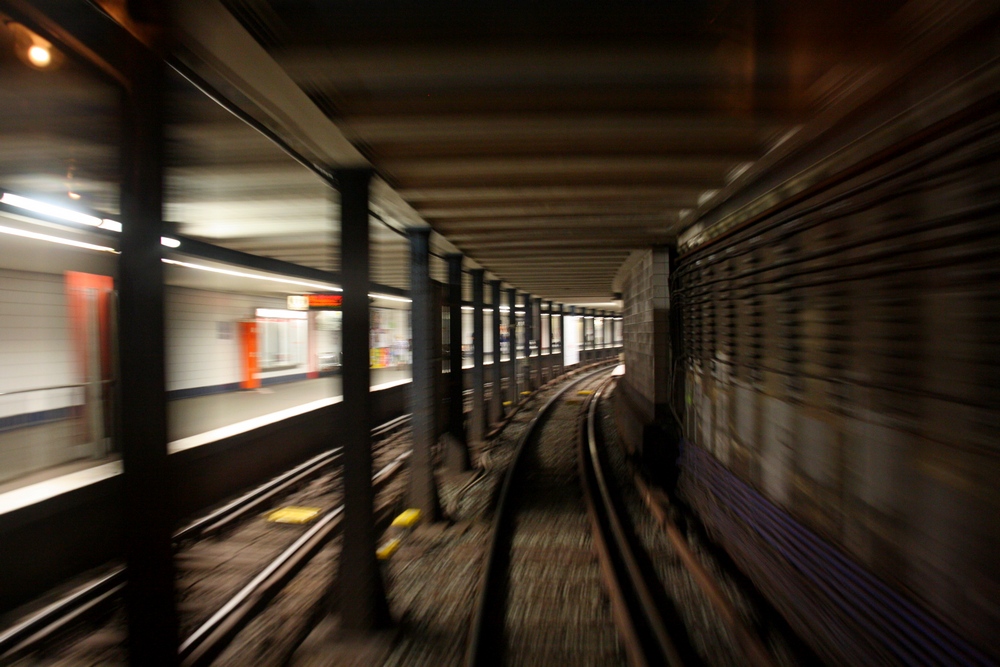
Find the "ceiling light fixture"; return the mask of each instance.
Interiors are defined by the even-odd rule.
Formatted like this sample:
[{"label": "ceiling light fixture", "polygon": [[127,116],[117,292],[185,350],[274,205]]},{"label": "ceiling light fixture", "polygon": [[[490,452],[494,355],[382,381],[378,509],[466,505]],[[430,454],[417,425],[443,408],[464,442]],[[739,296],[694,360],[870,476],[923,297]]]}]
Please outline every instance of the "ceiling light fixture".
[{"label": "ceiling light fixture", "polygon": [[39,68],[47,68],[52,62],[52,55],[50,49],[44,45],[36,43],[29,47],[27,51],[27,57],[30,63]]},{"label": "ceiling light fixture", "polygon": [[84,213],[13,194],[5,191],[0,199],[0,203],[56,218],[90,226],[101,227],[102,219]]},{"label": "ceiling light fixture", "polygon": [[371,298],[383,299],[385,300],[406,303],[412,303],[412,299],[402,297],[380,294],[370,293],[367,295]]},{"label": "ceiling light fixture", "polygon": [[340,287],[284,278],[265,276],[192,263],[176,260],[166,258],[162,258],[162,262],[172,265],[209,272],[243,278],[287,284],[306,287],[321,291],[335,291],[339,292],[344,291]]},{"label": "ceiling light fixture", "polygon": [[180,246],[181,242],[176,239],[168,237],[161,237],[160,240],[161,245],[171,248],[176,248]]},{"label": "ceiling light fixture", "polygon": [[113,248],[64,238],[10,227],[0,226],[0,233],[65,245],[91,250],[118,254],[119,251]]}]

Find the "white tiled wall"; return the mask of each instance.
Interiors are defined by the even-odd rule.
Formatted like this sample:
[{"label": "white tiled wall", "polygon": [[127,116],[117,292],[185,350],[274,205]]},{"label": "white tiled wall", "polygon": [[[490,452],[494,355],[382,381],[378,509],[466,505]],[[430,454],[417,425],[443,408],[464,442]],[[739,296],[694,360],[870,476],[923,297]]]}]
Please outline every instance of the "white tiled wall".
[{"label": "white tiled wall", "polygon": [[[0,269],[0,393],[65,386],[81,382],[73,348],[63,275]],[[66,462],[92,453],[87,443],[82,441],[81,420],[72,419],[0,433],[0,482],[15,478],[32,471]],[[0,397],[0,417],[35,413],[83,403],[83,390],[49,389]]]},{"label": "white tiled wall", "polygon": [[280,298],[207,291],[178,287],[168,287],[166,293],[166,378],[168,391],[232,383],[242,381],[241,343],[237,322],[252,319],[256,308],[285,308],[285,300]]},{"label": "white tiled wall", "polygon": [[[57,275],[0,269],[0,392],[7,392],[67,385],[82,382],[74,359],[73,346],[69,325],[66,295],[63,276]],[[18,394],[8,397],[0,396],[0,417],[64,407],[74,403],[72,390],[54,390]]]}]

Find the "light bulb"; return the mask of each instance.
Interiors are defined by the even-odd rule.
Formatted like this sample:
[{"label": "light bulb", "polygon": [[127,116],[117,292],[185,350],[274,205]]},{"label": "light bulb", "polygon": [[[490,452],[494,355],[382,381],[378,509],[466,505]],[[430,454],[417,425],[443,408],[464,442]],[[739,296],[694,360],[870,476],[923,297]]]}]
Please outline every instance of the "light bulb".
[{"label": "light bulb", "polygon": [[51,64],[52,58],[51,53],[48,48],[35,44],[28,49],[27,54],[29,61],[37,67],[42,68],[49,66]]}]

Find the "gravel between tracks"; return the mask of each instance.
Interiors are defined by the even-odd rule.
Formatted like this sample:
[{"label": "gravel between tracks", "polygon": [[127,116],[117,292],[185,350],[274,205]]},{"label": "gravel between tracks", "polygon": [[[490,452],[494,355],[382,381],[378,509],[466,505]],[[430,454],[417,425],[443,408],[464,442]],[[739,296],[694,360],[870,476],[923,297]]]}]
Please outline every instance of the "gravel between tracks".
[{"label": "gravel between tracks", "polygon": [[[599,424],[603,434],[614,482],[638,536],[649,554],[659,578],[675,605],[693,649],[704,664],[721,667],[746,665],[747,661],[735,637],[681,561],[669,539],[647,508],[635,486],[608,400],[602,400],[598,408]],[[741,580],[716,558],[717,549],[706,543],[697,532],[682,529],[692,552],[713,578],[744,624],[753,632],[757,633],[777,665],[786,666],[808,664],[793,646],[796,640],[789,638],[788,631],[773,620],[773,614],[762,609],[758,593],[747,591],[747,583]],[[688,521],[678,521],[681,516],[678,508],[672,506],[669,511],[679,526],[686,526]]]}]

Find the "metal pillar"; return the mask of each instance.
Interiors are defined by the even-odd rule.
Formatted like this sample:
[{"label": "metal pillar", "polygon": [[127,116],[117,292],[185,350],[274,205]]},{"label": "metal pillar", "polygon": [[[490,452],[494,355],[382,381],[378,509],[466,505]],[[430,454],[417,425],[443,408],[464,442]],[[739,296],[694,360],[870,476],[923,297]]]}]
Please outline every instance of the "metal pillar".
[{"label": "metal pillar", "polygon": [[502,369],[502,359],[500,335],[501,321],[501,281],[497,280],[490,280],[492,304],[492,339],[493,343],[491,377],[492,386],[489,418],[490,422],[498,422],[503,418]]},{"label": "metal pillar", "polygon": [[590,316],[589,320],[590,324],[590,351],[591,361],[596,360],[598,355],[597,347],[596,324],[596,309],[590,309]]},{"label": "metal pillar", "polygon": [[365,632],[387,626],[390,618],[382,577],[376,558],[376,538],[372,483],[370,370],[369,247],[369,185],[372,173],[369,168],[335,170],[341,202],[341,283],[343,290],[342,323],[342,357],[343,413],[348,416],[341,424],[339,439],[343,446],[344,525],[338,578],[341,606],[341,627],[349,631]]},{"label": "metal pillar", "polygon": [[531,345],[533,338],[533,314],[532,299],[529,293],[523,294],[524,318],[525,327],[524,332],[524,356],[523,373],[525,390],[530,391],[534,389],[532,376]]},{"label": "metal pillar", "polygon": [[451,253],[446,256],[448,269],[449,345],[449,421],[448,432],[450,436],[445,439],[445,457],[447,465],[451,470],[462,471],[470,470],[471,465],[468,451],[464,420],[463,380],[462,361],[462,266],[463,256],[458,253]]},{"label": "metal pillar", "polygon": [[471,273],[473,293],[473,370],[472,379],[473,401],[469,429],[469,443],[482,443],[484,439],[486,422],[485,408],[484,325],[484,269],[473,269]]},{"label": "metal pillar", "polygon": [[559,338],[560,342],[559,355],[559,365],[560,373],[565,373],[565,330],[566,308],[564,304],[559,304],[559,324],[560,334]]},{"label": "metal pillar", "polygon": [[587,351],[587,361],[589,362],[593,360],[594,354],[594,350],[593,309],[584,309],[584,320],[583,318],[584,332],[585,348]]},{"label": "metal pillar", "polygon": [[543,382],[542,367],[542,352],[543,334],[541,322],[541,298],[536,298],[532,300],[532,316],[535,328],[536,356],[533,365],[534,370],[533,374],[535,386],[540,386]]},{"label": "metal pillar", "polygon": [[597,329],[596,327],[597,317],[601,317],[602,323],[601,334],[599,340],[597,340],[598,358],[605,358],[605,343],[606,333],[604,327],[605,322],[604,319],[604,310],[598,310],[595,314],[594,326],[595,330],[595,340],[597,337]]},{"label": "metal pillar", "polygon": [[163,60],[136,42],[126,40],[131,51],[128,93],[125,99],[121,211],[124,220],[118,269],[119,310],[120,420],[119,441],[123,466],[123,500],[124,540],[127,581],[125,595],[129,662],[133,665],[177,665],[178,627],[175,605],[172,539],[175,505],[167,452],[167,414],[165,388],[164,291],[160,241],[162,220],[164,150],[163,119],[165,81]]},{"label": "metal pillar", "polygon": [[[412,378],[410,398],[413,451],[409,463],[408,507],[419,509],[428,521],[438,521],[442,515],[434,475],[432,449],[436,439],[435,416],[435,355],[433,351],[434,337],[434,317],[440,322],[440,310],[435,310],[429,274],[429,244],[430,228],[409,228],[411,255],[410,292],[411,299],[412,357]],[[436,365],[440,369],[440,359]]]},{"label": "metal pillar", "polygon": [[508,312],[508,354],[509,358],[507,367],[509,380],[508,385],[508,397],[511,405],[511,409],[516,406],[519,400],[519,383],[517,362],[516,329],[517,318],[516,317],[516,289],[512,288],[507,290]]},{"label": "metal pillar", "polygon": [[553,338],[553,303],[550,301],[546,301],[545,317],[547,318],[548,326],[548,337],[547,341],[543,341],[548,352],[547,361],[548,370],[546,374],[546,379],[551,379],[554,375],[554,361]]},{"label": "metal pillar", "polygon": [[[582,361],[582,340],[578,334],[577,338],[578,344],[578,350],[577,355],[578,359],[577,364],[578,366]],[[569,315],[575,317],[577,316],[577,310],[576,306],[569,306]],[[578,330],[579,335],[579,320],[577,320],[574,325]]]}]

